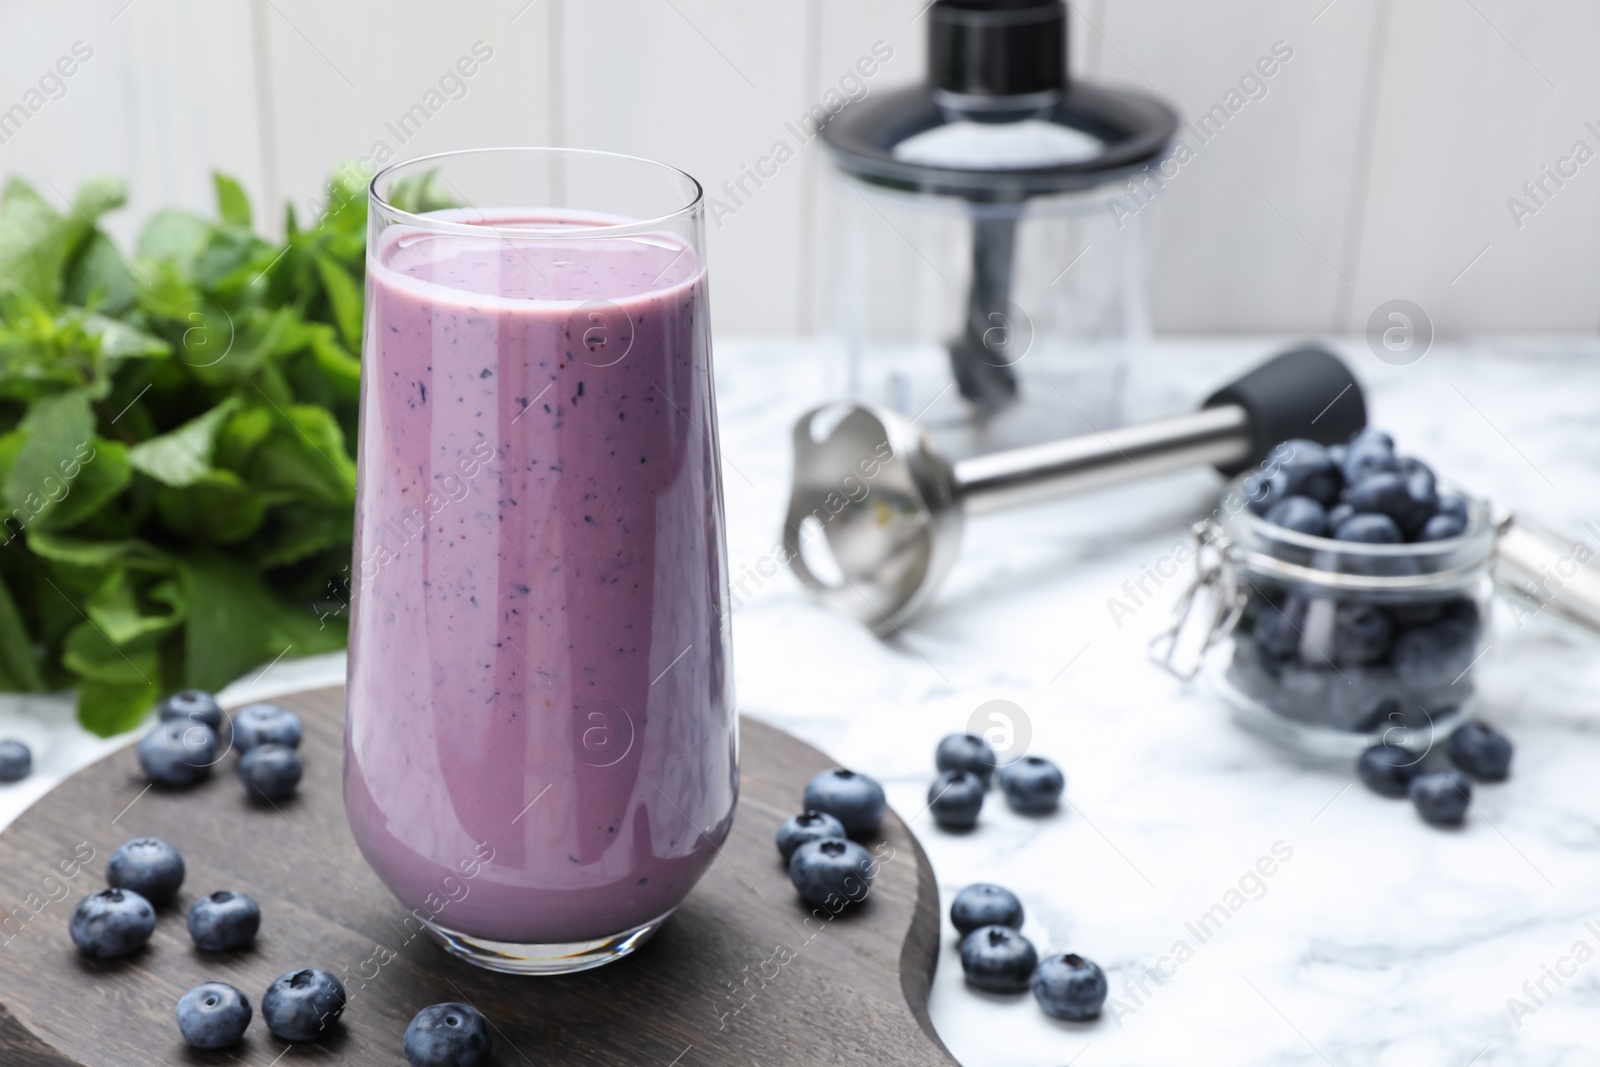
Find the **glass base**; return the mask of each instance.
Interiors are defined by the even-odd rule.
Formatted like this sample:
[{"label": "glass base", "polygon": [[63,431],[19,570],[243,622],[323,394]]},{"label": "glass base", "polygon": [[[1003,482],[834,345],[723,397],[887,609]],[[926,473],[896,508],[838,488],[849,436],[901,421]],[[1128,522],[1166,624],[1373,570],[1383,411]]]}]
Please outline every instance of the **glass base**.
[{"label": "glass base", "polygon": [[598,967],[628,956],[649,939],[672,914],[670,910],[658,917],[624,932],[596,939],[566,943],[540,944],[523,944],[495,941],[466,935],[432,923],[428,924],[429,933],[445,951],[478,967],[502,973],[521,975],[556,975],[573,973]]}]

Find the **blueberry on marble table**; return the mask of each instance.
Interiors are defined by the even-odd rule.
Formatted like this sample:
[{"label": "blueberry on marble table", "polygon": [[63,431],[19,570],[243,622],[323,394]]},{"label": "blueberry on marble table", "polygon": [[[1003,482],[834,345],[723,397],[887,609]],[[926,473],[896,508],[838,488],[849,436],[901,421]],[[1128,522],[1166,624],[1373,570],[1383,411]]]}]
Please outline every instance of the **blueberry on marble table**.
[{"label": "blueberry on marble table", "polygon": [[33,761],[31,751],[27,745],[18,740],[0,740],[0,783],[16,782],[25,778],[31,773]]},{"label": "blueberry on marble table", "polygon": [[1055,811],[1065,790],[1065,778],[1063,772],[1049,759],[1029,755],[1000,767],[1000,784],[1008,803],[1014,811],[1025,814],[1045,814]]},{"label": "blueberry on marble table", "polygon": [[1357,512],[1339,524],[1333,532],[1333,537],[1338,540],[1360,543],[1385,544],[1395,544],[1403,542],[1403,535],[1397,523],[1389,515],[1373,512]]},{"label": "blueberry on marble table", "polygon": [[843,824],[833,816],[820,811],[808,811],[791,817],[782,824],[776,834],[776,844],[783,861],[787,864],[796,849],[809,841],[829,839],[842,839],[847,837]]},{"label": "blueberry on marble table", "polygon": [[118,888],[109,888],[83,898],[74,909],[69,922],[69,935],[79,951],[90,958],[103,960],[125,956],[137,951],[147,943],[156,925],[155,910],[149,901],[135,891]]},{"label": "blueberry on marble table", "polygon": [[971,772],[980,778],[986,790],[991,783],[998,761],[992,746],[982,737],[965,733],[954,733],[942,738],[936,749],[936,769],[941,772],[962,770]]},{"label": "blueberry on marble table", "polygon": [[187,914],[187,927],[197,949],[210,952],[228,952],[243,948],[252,943],[259,929],[261,918],[260,906],[246,894],[224,890],[212,893],[195,901]]},{"label": "blueberry on marble table", "polygon": [[945,830],[970,830],[976,825],[986,792],[983,781],[974,773],[964,770],[949,770],[941,773],[930,786],[928,794],[928,806],[937,824]]},{"label": "blueberry on marble table", "polygon": [[241,1040],[252,1018],[252,1006],[247,995],[231,985],[213,982],[203,984],[188,991],[179,1001],[176,1014],[179,1028],[187,1045],[201,1049],[219,1049],[231,1047]]},{"label": "blueberry on marble table", "polygon": [[961,942],[960,953],[963,970],[967,982],[976,988],[995,993],[1019,993],[1027,990],[1038,962],[1037,953],[1031,942],[1017,931],[1007,926],[992,925],[979,928],[966,935]]},{"label": "blueberry on marble table", "polygon": [[138,893],[156,907],[163,907],[173,900],[182,884],[186,873],[184,860],[176,848],[163,839],[147,836],[130,840],[115,850],[109,858],[106,873],[107,884],[112,887],[128,889]]},{"label": "blueberry on marble table", "polygon": [[1451,762],[1459,769],[1479,781],[1492,782],[1504,781],[1508,777],[1513,754],[1512,741],[1489,725],[1479,722],[1469,722],[1452,733],[1446,747]]},{"label": "blueberry on marble table", "polygon": [[137,754],[142,770],[154,784],[172,787],[191,786],[208,777],[217,758],[217,742],[214,730],[202,723],[179,719],[171,719],[159,723],[138,743]]},{"label": "blueberry on marble table", "polygon": [[1289,496],[1275,503],[1266,513],[1264,517],[1267,522],[1290,530],[1314,536],[1324,536],[1327,526],[1327,514],[1319,502],[1307,496]]},{"label": "blueberry on marble table", "polygon": [[837,818],[851,836],[867,835],[877,831],[886,807],[885,794],[880,784],[869,776],[845,769],[833,769],[817,775],[805,786],[803,809],[826,812]]},{"label": "blueberry on marble table", "polygon": [[1024,919],[1024,908],[1014,893],[1000,886],[986,883],[977,883],[963,888],[956,896],[950,909],[950,919],[957,931],[964,936],[981,927],[988,926],[1003,926],[1020,930]]},{"label": "blueberry on marble table", "polygon": [[252,796],[274,801],[285,799],[294,792],[302,776],[303,768],[298,752],[284,745],[272,744],[261,744],[248,749],[243,754],[238,765],[238,773]]},{"label": "blueberry on marble table", "polygon": [[1419,775],[1410,782],[1409,795],[1418,813],[1425,822],[1435,826],[1452,827],[1461,825],[1471,801],[1472,787],[1470,780],[1458,771],[1450,770]]},{"label": "blueberry on marble table", "polygon": [[789,861],[790,878],[803,900],[813,904],[829,904],[862,900],[868,893],[876,868],[871,856],[861,844],[845,839],[825,839],[805,843],[795,850]]},{"label": "blueberry on marble table", "polygon": [[1039,963],[1032,980],[1032,991],[1042,1010],[1054,1018],[1070,1021],[1085,1021],[1099,1015],[1108,993],[1108,983],[1103,971],[1097,964],[1078,955],[1069,953],[1049,957]]},{"label": "blueberry on marble table", "polygon": [[412,1067],[480,1067],[489,1061],[492,1045],[490,1029],[484,1016],[468,1004],[451,1002],[432,1005],[423,1009],[415,1015],[404,1032],[403,1049],[408,1064]]},{"label": "blueberry on marble table", "polygon": [[1381,796],[1399,798],[1407,796],[1412,781],[1422,773],[1421,757],[1405,748],[1388,744],[1377,744],[1362,752],[1357,762],[1358,775],[1368,788]]},{"label": "blueberry on marble table", "polygon": [[234,716],[235,744],[242,751],[264,744],[275,744],[297,749],[303,737],[303,726],[299,717],[287,708],[271,703],[255,703],[241,708]]},{"label": "blueberry on marble table", "polygon": [[232,726],[228,716],[210,693],[197,689],[186,689],[173,694],[157,706],[160,721],[177,721],[202,723],[211,729],[222,746],[227,747],[232,737]]},{"label": "blueberry on marble table", "polygon": [[333,975],[321,969],[303,968],[280,976],[269,985],[262,999],[262,1016],[271,1033],[286,1041],[310,1041],[322,1036],[342,1013],[346,1003],[346,992],[341,982]]}]

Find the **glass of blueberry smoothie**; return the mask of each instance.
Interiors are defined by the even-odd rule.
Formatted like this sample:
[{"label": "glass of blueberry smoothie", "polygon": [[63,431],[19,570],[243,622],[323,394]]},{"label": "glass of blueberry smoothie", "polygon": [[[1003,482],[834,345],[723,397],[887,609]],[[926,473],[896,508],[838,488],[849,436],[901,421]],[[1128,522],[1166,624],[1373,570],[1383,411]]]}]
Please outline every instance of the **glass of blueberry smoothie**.
[{"label": "glass of blueberry smoothie", "polygon": [[642,159],[566,149],[492,149],[425,157],[380,171],[371,186],[345,763],[346,815],[363,855],[408,911],[405,926],[479,966],[514,973],[560,973],[593,967],[628,954],[660,926],[706,870],[730,828],[738,787],[738,742],[726,617],[727,570],[710,344],[701,186],[686,174]]}]

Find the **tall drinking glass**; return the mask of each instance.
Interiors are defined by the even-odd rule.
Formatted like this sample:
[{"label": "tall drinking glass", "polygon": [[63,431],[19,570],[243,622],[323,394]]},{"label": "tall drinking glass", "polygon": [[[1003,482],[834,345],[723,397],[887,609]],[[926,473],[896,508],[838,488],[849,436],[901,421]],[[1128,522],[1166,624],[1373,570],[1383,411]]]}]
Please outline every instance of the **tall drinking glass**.
[{"label": "tall drinking glass", "polygon": [[348,820],[365,858],[408,910],[410,930],[426,930],[450,952],[485,967],[515,973],[558,973],[596,966],[630,953],[663,923],[708,867],[730,827],[738,788],[738,742],[725,614],[727,571],[711,362],[701,187],[686,174],[652,162],[602,153],[552,149],[497,149],[436,155],[388,167],[372,180],[345,763]]}]

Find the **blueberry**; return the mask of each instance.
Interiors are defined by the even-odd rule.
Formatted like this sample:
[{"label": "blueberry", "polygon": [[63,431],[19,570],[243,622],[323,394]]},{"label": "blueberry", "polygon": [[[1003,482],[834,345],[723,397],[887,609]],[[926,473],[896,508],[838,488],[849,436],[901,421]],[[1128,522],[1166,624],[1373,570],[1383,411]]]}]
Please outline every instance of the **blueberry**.
[{"label": "blueberry", "polygon": [[1367,426],[1356,432],[1349,441],[1350,447],[1358,444],[1377,447],[1392,453],[1395,447],[1393,437],[1389,433]]},{"label": "blueberry", "polygon": [[210,693],[196,689],[186,689],[173,694],[161,703],[157,709],[161,721],[177,721],[202,723],[210,728],[224,747],[228,745],[233,735],[231,722],[225,712]]},{"label": "blueberry", "polygon": [[27,745],[17,740],[2,740],[0,744],[0,783],[9,783],[19,781],[25,778],[32,772],[32,752]]},{"label": "blueberry", "polygon": [[838,839],[827,839],[805,843],[795,850],[789,861],[789,877],[804,900],[813,904],[827,904],[836,899],[859,901],[867,895],[876,866],[867,850],[856,842]]},{"label": "blueberry", "polygon": [[823,812],[810,811],[790,817],[779,829],[776,836],[776,845],[786,865],[796,849],[809,841],[831,839],[844,839],[847,835],[842,823],[833,816]]},{"label": "blueberry", "polygon": [[149,901],[135,891],[118,888],[109,888],[86,897],[79,901],[72,914],[69,925],[70,936],[81,953],[95,959],[108,959],[127,955],[140,949],[147,943],[156,925],[155,910]]},{"label": "blueberry", "polygon": [[1389,515],[1375,513],[1356,513],[1341,523],[1333,532],[1334,539],[1361,543],[1390,544],[1403,542],[1403,537],[1400,528]]},{"label": "blueberry", "polygon": [[107,863],[106,882],[113,887],[128,889],[138,893],[156,907],[163,907],[173,900],[185,877],[185,863],[180,853],[169,842],[153,837],[139,837],[126,842],[112,853]]},{"label": "blueberry", "polygon": [[198,899],[191,907],[187,916],[187,927],[197,949],[210,952],[227,952],[243,948],[252,943],[259,929],[261,918],[260,906],[248,895],[223,890]]},{"label": "blueberry", "polygon": [[1334,639],[1335,659],[1342,664],[1361,666],[1380,662],[1388,652],[1394,628],[1389,616],[1381,609],[1371,604],[1359,603],[1343,603],[1335,610]]},{"label": "blueberry", "polygon": [[1420,757],[1404,748],[1387,744],[1377,744],[1365,750],[1358,759],[1357,766],[1358,775],[1367,787],[1381,796],[1397,798],[1406,796],[1411,783],[1422,772]]},{"label": "blueberry", "polygon": [[1455,515],[1441,512],[1435,514],[1426,521],[1416,539],[1425,542],[1446,540],[1460,536],[1466,530],[1466,522]]},{"label": "blueberry", "polygon": [[1347,503],[1341,503],[1328,510],[1326,517],[1326,536],[1332,536],[1342,523],[1356,514],[1353,507]]},{"label": "blueberry", "polygon": [[173,719],[158,723],[138,744],[137,754],[142,769],[151,781],[164,786],[179,787],[190,786],[208,777],[217,758],[217,744],[215,732],[202,723]]},{"label": "blueberry", "polygon": [[1463,821],[1472,796],[1472,784],[1461,772],[1450,770],[1419,775],[1410,782],[1409,795],[1416,809],[1425,822],[1437,826],[1459,826]]},{"label": "blueberry", "polygon": [[1363,434],[1354,439],[1347,447],[1342,470],[1347,485],[1353,485],[1374,474],[1397,471],[1398,463],[1393,451],[1392,441],[1387,441],[1387,436],[1373,431],[1371,435]]},{"label": "blueberry", "polygon": [[263,744],[276,744],[297,749],[304,735],[301,720],[295,713],[279,705],[268,703],[256,703],[241,708],[234,716],[234,742],[241,752]]},{"label": "blueberry", "polygon": [[803,802],[804,809],[825,812],[838,819],[851,836],[870,834],[879,828],[886,806],[885,794],[880,784],[871,777],[844,769],[833,769],[818,775],[806,785]]},{"label": "blueberry", "polygon": [[1249,509],[1255,514],[1264,516],[1273,504],[1289,495],[1287,488],[1288,481],[1286,475],[1280,470],[1269,475],[1258,471],[1245,476],[1242,487]]},{"label": "blueberry", "polygon": [[1416,506],[1404,476],[1398,472],[1381,472],[1367,476],[1350,487],[1346,500],[1358,513],[1376,513],[1386,515],[1395,521],[1396,525],[1403,525],[1411,516]]},{"label": "blueberry", "polygon": [[1422,529],[1426,522],[1435,514],[1438,504],[1437,482],[1433,471],[1419,460],[1408,458],[1400,460],[1400,472],[1404,479],[1411,506],[1407,515],[1400,518],[1401,524],[1407,533],[1414,534]]},{"label": "blueberry", "polygon": [[404,1054],[411,1067],[479,1067],[488,1062],[492,1044],[489,1026],[484,1016],[474,1008],[464,1003],[441,1003],[424,1008],[413,1017],[404,1034]]},{"label": "blueberry", "polygon": [[1256,644],[1267,654],[1278,659],[1289,659],[1296,655],[1301,643],[1309,603],[1304,597],[1291,595],[1286,598],[1281,606],[1266,602],[1260,606],[1252,627],[1252,636]]},{"label": "blueberry", "polygon": [[1278,461],[1280,471],[1284,476],[1285,497],[1299,496],[1308,497],[1324,507],[1333,505],[1338,499],[1343,482],[1341,473],[1325,448],[1316,442],[1304,439],[1293,439],[1280,443],[1272,453]]},{"label": "blueberry", "polygon": [[1468,523],[1470,515],[1470,508],[1469,503],[1465,497],[1454,493],[1447,493],[1439,495],[1436,514],[1443,515],[1450,515],[1459,518],[1464,526]]},{"label": "blueberry", "polygon": [[1314,536],[1322,536],[1326,533],[1327,517],[1323,507],[1315,500],[1305,496],[1289,496],[1278,501],[1267,511],[1264,517],[1267,522],[1292,530]]},{"label": "blueberry", "polygon": [[979,989],[997,993],[1019,993],[1027,990],[1037,965],[1037,954],[1033,945],[1017,931],[1007,926],[991,925],[974,930],[963,938],[960,948],[961,961],[967,982]]},{"label": "blueberry", "polygon": [[950,916],[953,926],[964,936],[982,926],[1003,926],[1020,930],[1024,919],[1024,911],[1021,902],[1012,892],[999,886],[985,883],[977,883],[966,887],[957,894],[951,906]]},{"label": "blueberry", "polygon": [[1033,993],[1042,1010],[1054,1018],[1072,1021],[1084,1021],[1098,1016],[1108,993],[1108,983],[1103,971],[1097,964],[1075,954],[1063,954],[1050,957],[1039,963],[1032,980]]},{"label": "blueberry", "polygon": [[1446,617],[1432,624],[1401,628],[1392,645],[1390,660],[1397,675],[1405,685],[1423,688],[1454,683],[1472,664],[1476,638],[1476,625],[1463,619]]},{"label": "blueberry", "polygon": [[262,999],[262,1016],[270,1031],[276,1036],[287,1041],[308,1041],[319,1037],[343,1012],[346,1002],[345,989],[338,979],[326,971],[314,968],[304,968],[280,976],[269,985]]},{"label": "blueberry", "polygon": [[219,1049],[233,1046],[241,1040],[252,1018],[253,1012],[248,996],[231,985],[213,982],[194,987],[179,1000],[176,1013],[179,1028],[187,1044],[200,1049]]},{"label": "blueberry", "polygon": [[930,786],[928,797],[929,808],[937,824],[946,830],[969,830],[976,825],[986,792],[983,781],[974,773],[964,770],[949,770],[941,773]]},{"label": "blueberry", "polygon": [[302,776],[302,765],[299,755],[293,748],[276,744],[260,744],[245,750],[238,764],[238,773],[251,795],[274,801],[286,798],[294,792]]},{"label": "blueberry", "polygon": [[1393,696],[1384,695],[1371,702],[1352,726],[1356,732],[1370,733],[1405,724],[1401,703]]},{"label": "blueberry", "polygon": [[986,790],[990,786],[998,761],[994,750],[984,738],[971,734],[949,734],[940,741],[936,750],[936,769],[941,772],[962,770],[971,772],[981,779]]},{"label": "blueberry", "polygon": [[1329,457],[1341,471],[1341,478],[1343,467],[1347,456],[1348,444],[1335,444],[1326,446],[1326,450]]},{"label": "blueberry", "polygon": [[1513,753],[1513,746],[1510,740],[1492,727],[1479,722],[1470,722],[1457,729],[1449,738],[1447,752],[1452,763],[1463,772],[1480,781],[1493,782],[1504,781],[1508,776]]},{"label": "blueberry", "polygon": [[1026,756],[1001,767],[999,771],[1000,784],[1008,803],[1014,811],[1026,814],[1043,814],[1055,811],[1065,790],[1066,782],[1062,771],[1050,760],[1035,756]]}]

